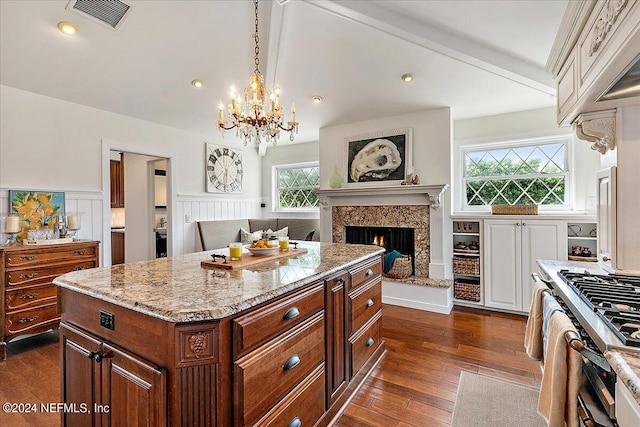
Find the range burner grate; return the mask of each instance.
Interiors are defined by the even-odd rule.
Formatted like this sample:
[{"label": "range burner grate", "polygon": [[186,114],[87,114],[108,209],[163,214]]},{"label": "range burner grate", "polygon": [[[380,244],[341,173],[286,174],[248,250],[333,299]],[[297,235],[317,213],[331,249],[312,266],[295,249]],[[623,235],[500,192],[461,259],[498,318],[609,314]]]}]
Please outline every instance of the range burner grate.
[{"label": "range burner grate", "polygon": [[593,275],[589,273],[574,273],[563,270],[558,273],[563,281],[571,287],[580,297],[605,323],[616,335],[624,345],[636,347],[640,347],[640,278],[617,275]]}]

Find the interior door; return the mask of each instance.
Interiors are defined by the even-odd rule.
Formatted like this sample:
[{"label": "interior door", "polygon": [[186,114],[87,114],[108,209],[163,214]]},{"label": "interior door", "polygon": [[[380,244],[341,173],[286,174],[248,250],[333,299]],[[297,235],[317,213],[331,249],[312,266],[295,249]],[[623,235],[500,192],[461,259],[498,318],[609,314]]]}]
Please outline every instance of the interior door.
[{"label": "interior door", "polygon": [[616,269],[616,184],[617,168],[614,166],[609,168],[602,170],[597,173],[597,237],[598,261],[609,265]]}]

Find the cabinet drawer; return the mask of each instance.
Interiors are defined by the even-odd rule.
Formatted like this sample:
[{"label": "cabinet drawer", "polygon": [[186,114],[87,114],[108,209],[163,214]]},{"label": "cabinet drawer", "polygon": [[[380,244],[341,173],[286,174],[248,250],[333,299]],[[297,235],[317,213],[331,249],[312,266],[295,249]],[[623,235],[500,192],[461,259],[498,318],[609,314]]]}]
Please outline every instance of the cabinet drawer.
[{"label": "cabinet drawer", "polygon": [[58,264],[54,266],[37,268],[30,268],[11,270],[6,273],[7,286],[24,285],[22,286],[51,283],[54,278],[60,275],[74,271],[88,269],[97,267],[96,261],[92,260],[86,260],[81,262]]},{"label": "cabinet drawer", "polygon": [[57,310],[57,304],[50,305],[11,312],[6,313],[5,331],[7,336],[18,334],[27,333],[31,330],[45,324],[49,324],[59,322],[60,318],[59,314]]},{"label": "cabinet drawer", "polygon": [[377,255],[374,259],[369,260],[353,269],[349,271],[350,276],[351,288],[352,289],[356,288],[375,276],[380,275],[382,271],[382,267],[381,258]]},{"label": "cabinet drawer", "polygon": [[351,376],[353,377],[374,352],[381,342],[381,321],[382,311],[380,310],[355,334],[350,338],[351,360]]},{"label": "cabinet drawer", "polygon": [[31,249],[23,252],[19,251],[15,253],[9,253],[6,257],[7,267],[26,266],[38,266],[44,263],[48,263],[60,261],[67,261],[75,259],[82,260],[82,259],[93,258],[96,256],[97,247],[93,245],[82,246],[71,248],[67,247],[53,248],[44,248],[41,250],[35,250]]},{"label": "cabinet drawer", "polygon": [[296,293],[279,301],[240,317],[233,321],[234,342],[234,350],[236,358],[246,353],[252,349],[308,318],[324,308],[324,299],[323,284],[321,283]]},{"label": "cabinet drawer", "polygon": [[349,299],[351,318],[350,317],[351,325],[349,331],[353,332],[359,330],[369,318],[381,308],[382,286],[382,280],[379,278],[373,280],[349,293]]},{"label": "cabinet drawer", "polygon": [[324,364],[320,365],[306,378],[287,396],[279,403],[264,417],[256,423],[256,426],[313,426],[317,420],[321,417],[324,412],[324,393],[325,375]]},{"label": "cabinet drawer", "polygon": [[57,292],[56,286],[52,284],[46,284],[39,286],[32,286],[23,288],[9,289],[5,291],[5,306],[7,312],[45,304],[48,302],[55,303]]},{"label": "cabinet drawer", "polygon": [[261,416],[266,413],[281,399],[288,393],[319,364],[324,361],[324,313],[320,312],[310,318],[279,338],[271,341],[236,362],[234,368],[234,378],[237,407],[237,418],[243,426],[252,424]]}]

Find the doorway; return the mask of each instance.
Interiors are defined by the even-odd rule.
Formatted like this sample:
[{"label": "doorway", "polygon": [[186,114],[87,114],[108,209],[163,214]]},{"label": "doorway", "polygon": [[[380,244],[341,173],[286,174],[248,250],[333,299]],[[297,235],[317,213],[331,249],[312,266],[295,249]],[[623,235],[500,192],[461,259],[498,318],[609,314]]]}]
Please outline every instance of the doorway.
[{"label": "doorway", "polygon": [[[168,201],[172,200],[167,179],[170,174],[171,158],[138,153],[130,151],[109,149],[109,162],[113,165],[113,158],[121,161],[122,186],[119,190],[122,203],[118,206],[110,205],[108,218],[110,247],[104,246],[104,265],[109,265],[154,259],[158,256],[166,256],[170,254],[170,243],[171,205]],[[112,168],[110,168],[109,193],[113,194],[117,181],[111,180]]]}]

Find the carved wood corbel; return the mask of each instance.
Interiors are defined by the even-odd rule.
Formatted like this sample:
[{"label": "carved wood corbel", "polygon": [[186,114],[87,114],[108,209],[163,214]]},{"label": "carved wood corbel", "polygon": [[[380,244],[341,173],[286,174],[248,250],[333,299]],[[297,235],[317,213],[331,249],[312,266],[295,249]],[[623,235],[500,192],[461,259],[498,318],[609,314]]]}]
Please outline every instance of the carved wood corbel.
[{"label": "carved wood corbel", "polygon": [[603,154],[608,150],[614,148],[616,140],[615,129],[616,124],[615,117],[615,110],[609,110],[605,112],[591,113],[586,113],[579,116],[574,124],[574,128],[578,138],[593,143],[591,148]]}]

